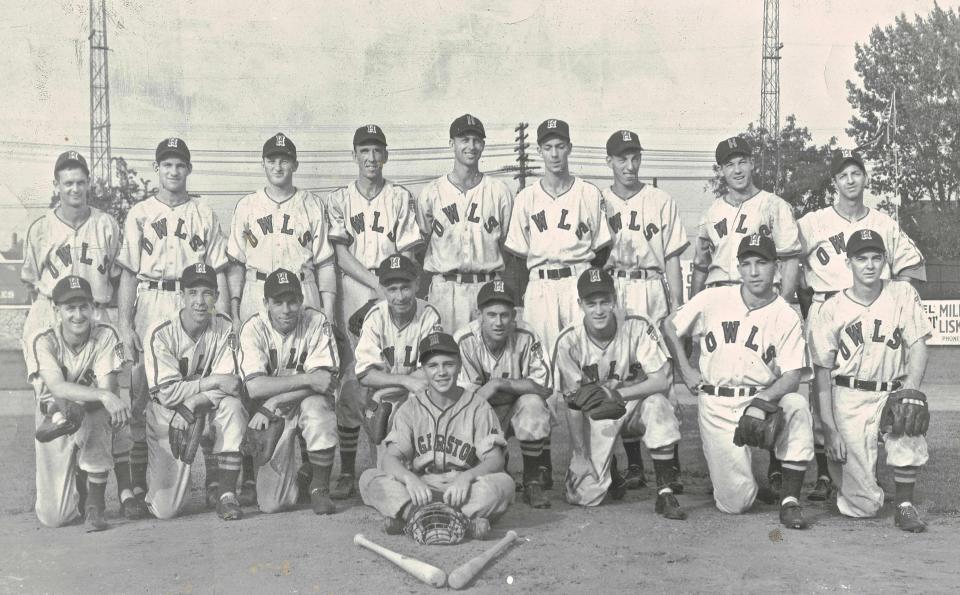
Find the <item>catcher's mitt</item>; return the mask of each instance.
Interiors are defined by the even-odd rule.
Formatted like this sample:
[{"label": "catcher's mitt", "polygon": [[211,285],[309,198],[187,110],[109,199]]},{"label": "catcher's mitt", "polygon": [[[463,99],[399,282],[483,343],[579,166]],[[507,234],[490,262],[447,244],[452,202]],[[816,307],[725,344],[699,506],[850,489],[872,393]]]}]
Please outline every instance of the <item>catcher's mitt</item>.
[{"label": "catcher's mitt", "polygon": [[925,435],[929,427],[930,416],[925,394],[919,390],[911,389],[904,389],[890,393],[881,415],[881,431],[898,436],[904,435],[911,436]]},{"label": "catcher's mitt", "polygon": [[207,416],[205,411],[192,411],[182,403],[175,408],[175,415],[179,415],[187,422],[188,428],[181,430],[177,429],[170,425],[168,435],[171,451],[174,457],[188,465],[192,464],[201,441]]},{"label": "catcher's mitt", "polygon": [[618,419],[627,413],[625,404],[618,391],[596,384],[589,383],[583,385],[573,393],[565,396],[565,401],[571,410],[582,411],[595,420]]},{"label": "catcher's mitt", "polygon": [[354,312],[348,319],[348,329],[354,336],[359,337],[365,317],[373,306],[377,304],[379,300],[375,299],[371,299],[363,306]]},{"label": "catcher's mitt", "polygon": [[499,391],[488,399],[488,403],[491,407],[506,406],[513,405],[520,396],[512,394],[500,391]]},{"label": "catcher's mitt", "polygon": [[80,428],[84,417],[84,407],[68,399],[54,398],[44,402],[44,419],[36,430],[35,437],[38,442],[45,443],[50,442],[60,437],[73,434]]},{"label": "catcher's mitt", "polygon": [[285,426],[284,418],[260,405],[255,412],[263,415],[269,419],[269,423],[265,429],[246,428],[241,445],[241,453],[251,457],[257,467],[263,466],[271,461]]},{"label": "catcher's mitt", "polygon": [[753,398],[747,408],[755,408],[761,410],[764,414],[764,419],[760,419],[747,414],[745,410],[739,421],[738,426],[735,430],[733,439],[735,446],[750,446],[767,450],[773,449],[777,439],[785,424],[785,419],[782,408],[775,404],[760,398]]},{"label": "catcher's mitt", "polygon": [[432,502],[416,509],[411,516],[406,525],[404,532],[418,543],[426,545],[451,545],[460,543],[465,539],[470,520],[460,511],[442,502]]}]

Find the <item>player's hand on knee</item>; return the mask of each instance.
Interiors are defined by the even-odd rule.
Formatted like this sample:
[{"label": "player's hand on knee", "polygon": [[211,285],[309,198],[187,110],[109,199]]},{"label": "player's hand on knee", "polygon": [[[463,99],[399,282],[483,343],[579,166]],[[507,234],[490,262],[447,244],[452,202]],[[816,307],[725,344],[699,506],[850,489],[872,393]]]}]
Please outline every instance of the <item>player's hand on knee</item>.
[{"label": "player's hand on knee", "polygon": [[142,347],[139,338],[133,330],[129,328],[121,328],[120,333],[121,342],[124,349],[124,357],[129,360],[134,362],[138,361],[138,357],[139,353],[142,353]]},{"label": "player's hand on knee", "polygon": [[100,396],[99,399],[110,417],[110,422],[113,427],[117,428],[122,426],[128,422],[131,414],[131,406],[128,400],[121,399],[109,391],[103,391]]},{"label": "player's hand on knee", "polygon": [[405,485],[412,504],[416,507],[423,506],[431,502],[432,498],[432,494],[428,486],[422,480],[417,477],[409,478]]},{"label": "player's hand on knee", "polygon": [[211,374],[208,378],[215,386],[217,388],[223,392],[233,396],[239,397],[242,391],[242,382],[238,376],[227,374]]},{"label": "player's hand on knee", "polygon": [[467,478],[461,475],[448,487],[444,493],[443,498],[444,502],[450,506],[459,508],[466,502],[469,495],[471,481]]},{"label": "player's hand on knee", "polygon": [[321,369],[308,374],[310,388],[314,391],[320,394],[331,394],[335,376],[331,372]]},{"label": "player's hand on knee", "polygon": [[190,424],[182,417],[179,413],[175,412],[170,421],[170,426],[177,430],[184,430],[188,429]]},{"label": "player's hand on knee", "polygon": [[846,448],[838,431],[824,427],[825,449],[828,459],[841,463],[846,463]]}]

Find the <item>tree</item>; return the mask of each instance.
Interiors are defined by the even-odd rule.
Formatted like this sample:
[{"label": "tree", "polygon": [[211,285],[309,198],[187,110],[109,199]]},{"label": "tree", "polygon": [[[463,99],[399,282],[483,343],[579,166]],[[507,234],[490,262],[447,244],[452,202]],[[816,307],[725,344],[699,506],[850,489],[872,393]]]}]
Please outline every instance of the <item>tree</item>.
[{"label": "tree", "polygon": [[[122,232],[126,215],[134,204],[144,199],[153,192],[150,188],[150,182],[140,177],[137,171],[128,167],[124,158],[115,158],[114,163],[118,181],[116,185],[107,185],[99,180],[92,179],[88,197],[88,204],[101,210],[113,216],[117,221]],[[51,198],[50,208],[56,207],[60,198],[55,194]]]}]

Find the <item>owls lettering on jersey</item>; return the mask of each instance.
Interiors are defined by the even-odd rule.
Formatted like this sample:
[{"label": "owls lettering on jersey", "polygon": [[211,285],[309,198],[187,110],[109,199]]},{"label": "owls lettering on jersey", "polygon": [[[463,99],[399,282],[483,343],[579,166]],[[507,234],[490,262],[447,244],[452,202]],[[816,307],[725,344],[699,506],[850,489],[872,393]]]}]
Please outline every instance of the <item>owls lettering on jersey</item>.
[{"label": "owls lettering on jersey", "polygon": [[613,242],[607,266],[622,270],[649,269],[664,271],[666,260],[670,257],[682,253],[689,244],[685,230],[680,219],[676,203],[668,193],[645,184],[636,194],[627,199],[621,199],[610,187],[603,191],[605,211]]},{"label": "owls lettering on jersey", "polygon": [[422,233],[429,239],[424,262],[424,270],[430,273],[467,272],[483,273],[502,270],[504,266],[500,244],[507,235],[513,207],[513,195],[504,183],[485,174],[478,184],[464,193],[443,176],[431,182],[422,190],[417,205],[417,220]]},{"label": "owls lettering on jersey", "polygon": [[192,382],[213,374],[238,374],[233,362],[233,355],[230,347],[232,327],[230,318],[221,314],[214,315],[209,326],[195,342],[188,334],[179,319],[179,314],[172,320],[164,320],[151,326],[146,333],[144,364],[150,393],[168,407],[174,407],[188,395],[186,390],[165,390],[174,385]]},{"label": "owls lettering on jersey", "polygon": [[386,180],[378,195],[369,200],[359,192],[355,182],[346,187],[335,190],[326,199],[330,229],[329,238],[331,242],[345,244],[360,263],[369,269],[375,268],[390,255],[411,250],[417,246],[422,240],[416,218],[416,201],[407,189]]},{"label": "owls lettering on jersey", "polygon": [[390,316],[387,302],[381,301],[370,310],[365,318],[355,352],[356,364],[356,377],[361,378],[369,371],[375,368],[391,374],[403,375],[412,373],[418,366],[419,352],[418,347],[421,340],[436,330],[441,330],[441,323],[439,315],[434,307],[426,302],[418,299],[416,312],[412,320],[402,326],[398,326]]},{"label": "owls lettering on jersey", "polygon": [[670,359],[662,347],[658,333],[650,322],[639,316],[617,313],[617,334],[607,346],[601,347],[588,334],[582,322],[569,326],[563,330],[557,340],[553,355],[553,373],[556,390],[562,394],[572,393],[583,384],[596,383],[612,388],[641,381],[649,374],[661,369]]},{"label": "owls lettering on jersey", "polygon": [[433,404],[427,396],[412,395],[398,408],[391,430],[384,440],[384,445],[392,445],[399,450],[415,472],[440,473],[455,470],[462,471],[476,466],[481,459],[494,448],[506,446],[497,416],[486,401],[477,397],[472,390],[466,388],[458,401],[446,409],[442,409]]},{"label": "owls lettering on jersey", "polygon": [[694,257],[694,265],[708,270],[706,283],[740,280],[736,254],[739,243],[743,236],[758,233],[772,237],[780,259],[798,256],[801,250],[798,228],[791,208],[782,198],[765,191],[759,191],[756,195],[736,206],[729,203],[722,197],[715,200],[705,212],[699,224],[697,248]]},{"label": "owls lettering on jersey", "polygon": [[259,376],[287,376],[302,373],[310,373],[320,369],[338,373],[339,363],[331,326],[322,312],[304,306],[299,324],[284,336],[274,329],[265,312],[255,314],[243,324],[240,335],[240,366],[244,382]]},{"label": "owls lettering on jersey", "polygon": [[51,298],[53,288],[62,276],[69,275],[79,276],[89,281],[95,302],[108,303],[112,297],[113,287],[110,280],[117,272],[114,265],[120,246],[120,231],[115,219],[95,208],[91,208],[87,219],[75,228],[62,221],[53,210],[34,221],[28,229],[24,252],[24,261],[21,270],[21,280],[34,286],[39,293]]},{"label": "owls lettering on jersey", "polygon": [[206,263],[218,270],[227,264],[226,242],[216,217],[212,210],[196,198],[192,198],[174,208],[164,204],[155,197],[151,197],[132,206],[125,221],[123,241],[117,263],[134,273],[142,280],[177,280],[185,268],[195,263]]},{"label": "owls lettering on jersey", "polygon": [[852,285],[852,275],[846,263],[846,242],[851,233],[861,229],[870,229],[881,236],[887,251],[887,265],[881,273],[882,278],[888,279],[895,275],[905,274],[920,280],[926,280],[923,257],[916,245],[903,231],[895,220],[880,211],[869,209],[864,217],[851,221],[841,216],[833,206],[808,213],[798,221],[804,261],[804,273],[807,285],[817,292],[839,291]]},{"label": "owls lettering on jersey", "polygon": [[750,310],[743,301],[740,285],[705,289],[678,310],[673,322],[679,335],[689,335],[699,339],[701,349],[700,370],[704,383],[720,386],[738,386],[767,387],[788,371],[806,369],[805,350],[801,320],[788,303],[778,296],[770,303],[760,308]]},{"label": "owls lettering on jersey", "polygon": [[515,202],[505,248],[520,257],[525,258],[529,269],[545,266],[559,266],[587,262],[595,257],[596,251],[610,243],[611,239],[601,192],[597,187],[576,177],[572,186],[567,192],[555,199],[544,190],[540,180],[525,188],[519,193]]},{"label": "owls lettering on jersey", "polygon": [[328,223],[324,206],[317,196],[307,191],[299,190],[284,201],[278,203],[267,196],[263,189],[242,198],[235,208],[227,249],[228,255],[233,259],[265,274],[282,267],[293,271],[310,270],[333,259],[333,251],[328,239]]},{"label": "owls lettering on jersey", "polygon": [[863,305],[856,302],[844,291],[824,303],[814,316],[811,323],[810,342],[813,364],[832,370],[832,376],[843,375],[865,380],[889,382],[906,376],[906,352],[915,342],[932,334],[932,328],[915,289],[907,282],[886,281],[879,297],[871,305]]},{"label": "owls lettering on jersey", "polygon": [[542,345],[529,326],[521,321],[516,321],[516,327],[507,340],[502,352],[495,355],[490,352],[483,339],[479,320],[473,320],[454,335],[461,353],[462,365],[458,381],[461,386],[471,386],[477,389],[494,378],[515,379],[529,379],[545,388],[550,388],[552,380],[549,367],[544,356]]},{"label": "owls lettering on jersey", "polygon": [[26,359],[28,378],[34,386],[36,397],[41,400],[51,397],[50,391],[40,375],[41,371],[60,372],[65,381],[88,386],[97,386],[99,380],[103,380],[110,374],[121,370],[123,359],[122,347],[116,330],[108,324],[94,323],[88,341],[77,351],[67,345],[59,326],[46,329],[35,334],[28,342],[29,355]]}]

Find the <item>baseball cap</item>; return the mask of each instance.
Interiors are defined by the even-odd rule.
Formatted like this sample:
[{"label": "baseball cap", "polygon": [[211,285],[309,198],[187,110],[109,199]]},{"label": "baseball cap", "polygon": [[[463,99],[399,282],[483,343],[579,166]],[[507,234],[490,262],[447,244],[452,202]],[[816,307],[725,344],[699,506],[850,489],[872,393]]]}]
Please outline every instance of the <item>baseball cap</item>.
[{"label": "baseball cap", "polygon": [[511,286],[500,280],[493,280],[483,285],[479,291],[477,297],[477,306],[480,310],[486,305],[492,302],[502,302],[514,307],[516,306],[515,294]]},{"label": "baseball cap", "polygon": [[835,176],[841,172],[847,165],[852,163],[858,166],[862,172],[866,173],[864,163],[858,152],[845,149],[841,149],[833,151],[830,165],[831,177]]},{"label": "baseball cap", "polygon": [[456,342],[452,336],[443,332],[431,332],[418,344],[419,358],[421,365],[434,355],[443,353],[460,356],[459,348]]},{"label": "baseball cap", "polygon": [[166,155],[173,155],[182,159],[187,163],[191,163],[191,154],[187,145],[181,138],[171,137],[161,141],[156,148],[155,157],[155,161],[159,163]]},{"label": "baseball cap", "polygon": [[555,136],[563,139],[566,141],[570,141],[569,125],[565,121],[557,119],[547,119],[538,126],[537,133],[537,141],[538,145]]},{"label": "baseball cap", "polygon": [[62,304],[78,298],[93,302],[92,290],[90,284],[84,279],[78,276],[70,275],[60,280],[55,286],[52,292],[52,299],[55,304]]},{"label": "baseball cap", "polygon": [[297,150],[295,145],[292,140],[288,138],[285,134],[278,132],[264,143],[261,157],[265,158],[274,155],[283,155],[289,157],[295,161],[297,160]]},{"label": "baseball cap", "polygon": [[464,114],[453,121],[450,126],[450,139],[454,138],[458,136],[463,136],[471,132],[475,133],[485,139],[485,130],[481,121],[477,118],[469,114]]},{"label": "baseball cap", "polygon": [[736,136],[724,140],[719,143],[716,149],[715,154],[716,160],[719,165],[722,165],[732,157],[736,155],[740,155],[748,157],[752,156],[753,150],[749,141],[742,137]]},{"label": "baseball cap", "polygon": [[882,237],[874,231],[869,229],[863,229],[854,232],[847,241],[846,248],[847,255],[855,255],[867,250],[874,250],[882,253],[886,252],[884,243]]},{"label": "baseball cap", "polygon": [[86,160],[79,152],[71,150],[60,154],[56,161],[54,171],[55,177],[59,171],[74,166],[78,166],[83,169],[85,173],[89,176],[89,169]]},{"label": "baseball cap", "polygon": [[578,298],[583,299],[599,293],[604,293],[615,294],[615,290],[613,278],[606,271],[596,268],[590,268],[583,272],[579,278],[577,284]]},{"label": "baseball cap", "polygon": [[217,275],[215,269],[211,266],[205,263],[196,263],[185,268],[181,276],[180,282],[181,288],[189,288],[197,286],[204,286],[216,290],[217,288]]},{"label": "baseball cap", "polygon": [[614,156],[619,155],[628,150],[632,150],[643,151],[637,134],[628,130],[621,130],[612,134],[606,142],[606,150],[608,156]]},{"label": "baseball cap", "polygon": [[284,268],[279,268],[268,275],[264,283],[264,297],[274,299],[285,294],[292,293],[299,297],[303,297],[301,284],[298,275]]},{"label": "baseball cap", "polygon": [[378,144],[385,147],[387,146],[385,135],[381,128],[373,123],[357,128],[354,134],[353,141],[353,146],[368,144]]},{"label": "baseball cap", "polygon": [[737,251],[737,258],[740,259],[748,255],[756,255],[769,260],[776,260],[777,256],[776,247],[773,240],[768,236],[760,234],[746,235],[740,242]]},{"label": "baseball cap", "polygon": [[382,286],[385,285],[390,281],[396,280],[411,281],[417,278],[418,274],[416,265],[408,258],[399,254],[395,254],[384,259],[376,269],[376,274]]}]

